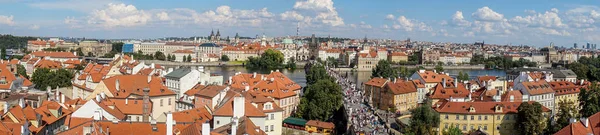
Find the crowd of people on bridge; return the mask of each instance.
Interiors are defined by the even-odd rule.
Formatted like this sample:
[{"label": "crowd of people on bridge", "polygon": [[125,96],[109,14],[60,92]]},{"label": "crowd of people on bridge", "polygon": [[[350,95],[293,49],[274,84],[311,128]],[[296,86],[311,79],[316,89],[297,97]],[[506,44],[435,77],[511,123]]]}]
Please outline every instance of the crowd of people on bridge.
[{"label": "crowd of people on bridge", "polygon": [[333,70],[326,68],[328,74],[336,79],[336,81],[342,88],[344,96],[344,106],[348,117],[349,123],[355,134],[359,134],[363,133],[366,135],[384,135],[389,134],[389,129],[385,125],[385,123],[381,122],[375,114],[375,112],[372,108],[365,104],[366,99],[362,90],[357,88],[355,82],[349,81],[347,74],[345,76],[341,75]]}]

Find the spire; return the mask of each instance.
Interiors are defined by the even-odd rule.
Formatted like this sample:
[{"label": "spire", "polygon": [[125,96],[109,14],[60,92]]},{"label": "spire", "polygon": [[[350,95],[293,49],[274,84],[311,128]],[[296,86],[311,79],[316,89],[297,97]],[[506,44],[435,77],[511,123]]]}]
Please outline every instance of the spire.
[{"label": "spire", "polygon": [[214,30],[211,30],[211,34],[210,35],[211,37],[214,36]]},{"label": "spire", "polygon": [[216,36],[220,36],[220,30],[218,28]]},{"label": "spire", "polygon": [[237,34],[236,32],[235,38],[239,38],[238,32]]}]

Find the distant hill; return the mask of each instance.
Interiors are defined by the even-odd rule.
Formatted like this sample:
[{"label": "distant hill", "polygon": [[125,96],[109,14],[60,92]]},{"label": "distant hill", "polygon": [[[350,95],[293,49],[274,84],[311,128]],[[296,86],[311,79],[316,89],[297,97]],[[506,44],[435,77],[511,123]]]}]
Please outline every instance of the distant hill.
[{"label": "distant hill", "polygon": [[0,46],[6,47],[8,49],[14,49],[19,48],[19,44],[20,46],[20,48],[26,48],[28,39],[29,40],[35,40],[38,38],[36,37],[24,37],[20,36],[4,35],[0,34]]}]

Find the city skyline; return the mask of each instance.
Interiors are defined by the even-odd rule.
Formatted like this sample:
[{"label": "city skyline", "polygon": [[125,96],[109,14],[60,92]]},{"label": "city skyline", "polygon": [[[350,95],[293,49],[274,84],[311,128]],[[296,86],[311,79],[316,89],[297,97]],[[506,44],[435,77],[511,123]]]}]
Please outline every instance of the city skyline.
[{"label": "city skyline", "polygon": [[252,36],[264,33],[268,36],[277,36],[296,35],[296,27],[300,24],[300,36],[308,36],[313,33],[322,36],[360,38],[366,35],[371,38],[388,39],[404,39],[409,38],[413,40],[441,42],[459,42],[466,43],[484,40],[492,44],[532,45],[537,47],[548,46],[552,41],[557,46],[573,47],[573,43],[583,44],[600,42],[600,10],[598,1],[503,1],[499,4],[493,1],[471,2],[463,1],[457,2],[439,1],[429,2],[407,1],[336,1],[326,0],[278,1],[267,0],[253,1],[155,1],[28,1],[8,0],[0,2],[0,33],[24,36],[54,36],[102,38],[143,38],[209,36],[211,30],[220,30],[222,37],[233,36],[238,32],[242,36]]}]

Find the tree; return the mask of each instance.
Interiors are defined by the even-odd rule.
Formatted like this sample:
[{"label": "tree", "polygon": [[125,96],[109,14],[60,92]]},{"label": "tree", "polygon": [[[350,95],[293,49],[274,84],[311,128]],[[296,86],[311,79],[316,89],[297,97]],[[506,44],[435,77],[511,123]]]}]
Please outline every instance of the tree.
[{"label": "tree", "polygon": [[459,81],[469,81],[469,77],[468,73],[465,72],[464,74],[462,71],[460,71],[458,77],[457,77]]},{"label": "tree", "polygon": [[588,117],[598,112],[600,112],[600,98],[599,94],[600,90],[599,86],[595,83],[591,83],[593,84],[587,88],[582,88],[580,91],[578,99],[580,103],[579,107],[581,107],[581,110],[579,111],[581,115],[581,117]]},{"label": "tree", "polygon": [[160,60],[164,60],[162,61],[166,60],[166,58],[164,54],[165,53],[159,52],[161,51],[156,51],[154,55],[154,59]]},{"label": "tree", "polygon": [[550,133],[554,133],[558,131],[564,127],[570,124],[569,120],[572,118],[577,118],[578,116],[578,114],[576,106],[572,101],[561,100],[558,104],[559,108],[555,118],[556,118],[556,123],[555,125],[548,128]]},{"label": "tree", "polygon": [[46,89],[49,85],[51,88],[55,88],[51,86],[57,85],[56,84],[51,78],[53,75],[54,77],[53,72],[50,71],[50,69],[44,68],[39,68],[35,70],[32,75],[32,79],[31,81],[35,84],[35,88],[41,90],[48,90]]},{"label": "tree", "polygon": [[438,126],[440,121],[439,114],[429,106],[426,106],[429,104],[431,104],[431,100],[427,100],[425,104],[425,105],[421,106],[418,107],[413,110],[411,110],[412,117],[410,119],[411,122],[407,129],[409,133],[417,135],[434,135],[436,134],[434,130],[434,128]]},{"label": "tree", "polygon": [[182,62],[187,62],[187,59],[184,55],[182,58]]},{"label": "tree", "polygon": [[308,71],[306,74],[307,85],[311,85],[315,83],[319,80],[333,80],[333,78],[328,75],[325,69],[322,65],[313,65]]},{"label": "tree", "polygon": [[446,130],[443,131],[442,135],[463,135],[462,131],[460,130],[458,126],[456,126],[452,125],[451,127]]},{"label": "tree", "polygon": [[87,57],[94,57],[94,54],[92,52],[88,52]]},{"label": "tree", "polygon": [[192,60],[192,58],[190,54],[188,54],[187,58],[187,62],[191,62]]},{"label": "tree", "polygon": [[402,66],[398,68],[399,77],[405,77],[403,78],[409,77],[414,73],[416,72],[416,69],[410,69],[404,66]]},{"label": "tree", "polygon": [[29,78],[30,77],[26,74],[26,70],[24,66],[20,64],[17,64],[17,74],[24,76],[25,78]]},{"label": "tree", "polygon": [[523,135],[542,135],[546,126],[545,117],[543,114],[542,105],[537,102],[530,103],[528,102],[524,102],[520,104],[520,105],[517,109],[518,111],[517,116],[518,114],[517,124],[515,124],[515,129],[523,129],[521,130],[517,130]]},{"label": "tree", "polygon": [[330,67],[337,67],[338,65],[338,60],[332,57],[328,57],[326,60],[327,65]]},{"label": "tree", "polygon": [[74,69],[78,71],[85,69],[85,67],[81,65],[84,65],[82,64],[78,64],[74,66],[76,67]]},{"label": "tree", "polygon": [[168,54],[170,55],[167,55],[167,59],[168,61],[172,61],[172,55]]},{"label": "tree", "polygon": [[298,115],[305,119],[314,120],[326,121],[333,115],[335,111],[342,107],[342,91],[341,86],[337,84],[331,80],[327,79],[323,80],[319,80],[315,83],[313,85],[309,85],[304,92],[304,96],[301,99],[300,104],[298,108],[297,115]]},{"label": "tree", "polygon": [[444,70],[443,66],[441,64],[437,64],[434,69],[438,72],[443,72]]},{"label": "tree", "polygon": [[390,62],[386,60],[380,60],[374,69],[372,69],[372,78],[376,77],[389,78],[397,78],[398,76],[397,71],[392,68]]},{"label": "tree", "polygon": [[293,57],[291,57],[288,62],[287,62],[285,67],[292,70],[296,69],[296,65],[295,60]]},{"label": "tree", "polygon": [[1,47],[0,50],[0,59],[4,60],[5,58],[6,60],[6,54],[7,56],[6,52],[6,48],[5,47]]},{"label": "tree", "polygon": [[82,52],[82,48],[80,47],[75,50],[77,52],[77,56],[84,56],[84,53]]},{"label": "tree", "polygon": [[221,61],[229,61],[230,60],[228,56],[226,55],[222,55],[221,57]]},{"label": "tree", "polygon": [[[55,76],[51,77],[54,79],[52,79],[56,84],[56,85],[60,87],[64,87],[71,86],[71,79],[74,77],[72,73],[69,71],[65,69],[57,69],[54,74]],[[56,87],[55,85],[54,87]]]},{"label": "tree", "polygon": [[282,53],[278,51],[270,49],[268,49],[258,58],[250,57],[246,63],[247,63],[246,68],[253,69],[267,69],[265,70],[279,69],[284,67],[283,64],[284,58]]},{"label": "tree", "polygon": [[122,48],[124,44],[123,42],[115,42],[117,43],[112,43],[112,44],[111,48],[112,47],[111,51],[118,52],[122,52]]},{"label": "tree", "polygon": [[571,63],[566,66],[567,68],[572,70],[577,76],[577,79],[588,79],[587,77],[588,71],[589,73],[589,68],[588,66],[578,62],[575,62]]},{"label": "tree", "polygon": [[31,40],[35,40],[38,38],[34,37],[30,37],[14,36],[8,34],[4,35],[0,34],[0,46],[4,47],[8,49],[14,49],[21,48],[25,48],[27,44],[27,41]]}]

